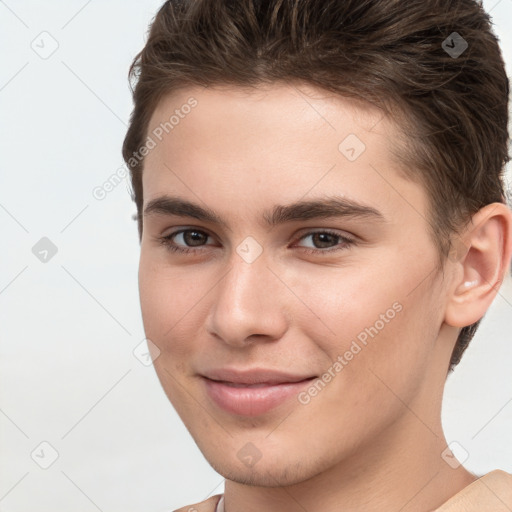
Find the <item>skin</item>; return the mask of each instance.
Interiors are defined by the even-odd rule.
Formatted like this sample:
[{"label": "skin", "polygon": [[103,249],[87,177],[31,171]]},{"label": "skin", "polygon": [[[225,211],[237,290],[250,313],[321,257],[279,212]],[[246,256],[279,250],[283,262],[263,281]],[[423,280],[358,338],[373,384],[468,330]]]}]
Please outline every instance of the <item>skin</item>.
[{"label": "skin", "polygon": [[[352,512],[429,512],[474,481],[476,477],[461,466],[454,470],[441,455],[447,445],[441,426],[441,402],[450,357],[460,328],[481,318],[495,297],[511,256],[511,214],[505,205],[495,203],[480,210],[459,239],[467,249],[459,259],[448,259],[442,273],[437,266],[438,256],[426,222],[428,201],[423,187],[403,178],[389,148],[398,138],[397,126],[372,107],[334,96],[307,85],[274,84],[254,91],[225,87],[191,88],[165,96],[152,115],[148,134],[192,96],[199,102],[146,156],[143,178],[144,205],[166,193],[212,209],[227,225],[153,212],[144,216],[139,273],[140,297],[145,334],[158,348],[154,365],[162,387],[208,462],[225,478],[225,505],[227,512],[340,511],[340,505]],[[243,417],[222,411],[208,398],[199,372],[222,367],[279,369],[297,374],[322,376],[362,333],[398,302],[402,308],[307,405],[293,399],[258,417]],[[335,193],[379,210],[385,220],[363,217],[300,220],[269,227],[262,223],[262,212],[297,201],[325,198]],[[195,253],[172,252],[160,242],[163,237],[185,228],[205,233],[196,240],[178,235],[173,238],[174,246],[195,248]],[[337,147],[350,134],[355,134],[367,147],[355,161],[349,161]],[[251,264],[244,260],[236,249],[250,235],[264,250]],[[236,454],[250,441],[262,457],[250,468]],[[355,241],[348,246],[337,236],[318,238],[310,233],[327,229]]]}]

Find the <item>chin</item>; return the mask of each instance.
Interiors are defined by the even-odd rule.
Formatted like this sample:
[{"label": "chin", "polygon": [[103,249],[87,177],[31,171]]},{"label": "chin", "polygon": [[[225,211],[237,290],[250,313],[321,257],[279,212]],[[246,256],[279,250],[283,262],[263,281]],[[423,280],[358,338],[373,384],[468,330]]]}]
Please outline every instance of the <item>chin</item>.
[{"label": "chin", "polygon": [[303,449],[296,451],[278,442],[267,443],[261,452],[256,452],[254,446],[249,439],[243,439],[236,437],[218,443],[206,442],[198,443],[198,447],[207,461],[214,470],[228,480],[246,485],[265,487],[278,487],[289,486],[301,483],[310,479],[329,468],[335,461],[330,458],[331,454],[326,454],[325,458],[317,457]]},{"label": "chin", "polygon": [[274,457],[272,460],[265,463],[261,459],[253,468],[243,467],[238,460],[228,461],[226,459],[220,460],[207,459],[214,470],[226,479],[240,484],[258,487],[266,487],[273,488],[291,486],[306,481],[320,471],[315,472],[311,469],[312,473],[308,474],[307,469],[295,464],[288,462],[284,462],[285,466],[279,466]]}]

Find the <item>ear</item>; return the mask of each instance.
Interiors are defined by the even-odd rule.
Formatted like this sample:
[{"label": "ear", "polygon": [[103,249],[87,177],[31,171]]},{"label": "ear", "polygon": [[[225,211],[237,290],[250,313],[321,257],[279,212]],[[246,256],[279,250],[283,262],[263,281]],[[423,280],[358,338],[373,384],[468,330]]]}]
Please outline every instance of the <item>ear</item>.
[{"label": "ear", "polygon": [[468,227],[459,236],[455,241],[455,250],[450,253],[450,259],[455,266],[453,275],[454,279],[451,287],[445,314],[445,321],[448,325],[456,327],[463,327],[473,324],[482,318],[496,296],[505,276],[509,272],[512,249],[512,212],[504,203],[492,203],[487,205],[474,214]]}]

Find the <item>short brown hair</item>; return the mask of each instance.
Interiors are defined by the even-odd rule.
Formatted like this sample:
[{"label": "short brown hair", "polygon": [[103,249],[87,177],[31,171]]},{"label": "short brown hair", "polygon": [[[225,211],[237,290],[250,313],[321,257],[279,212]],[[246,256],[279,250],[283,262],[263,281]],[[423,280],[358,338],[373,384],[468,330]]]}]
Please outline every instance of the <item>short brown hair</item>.
[{"label": "short brown hair", "polygon": [[[123,157],[130,170],[132,193],[137,209],[139,239],[142,235],[142,173],[144,160],[138,152],[146,141],[149,121],[162,96],[190,86],[231,85],[237,87],[254,87],[279,81],[304,82],[334,93],[372,103],[394,118],[403,134],[401,148],[396,154],[406,176],[424,185],[429,198],[428,221],[442,264],[453,249],[453,234],[482,207],[493,202],[505,202],[503,175],[508,156],[508,103],[509,85],[501,52],[488,15],[479,1],[471,0],[167,0],[153,19],[147,42],[130,67],[134,107],[123,146]],[[479,321],[462,329],[451,357],[449,371],[457,365],[479,325]]]}]

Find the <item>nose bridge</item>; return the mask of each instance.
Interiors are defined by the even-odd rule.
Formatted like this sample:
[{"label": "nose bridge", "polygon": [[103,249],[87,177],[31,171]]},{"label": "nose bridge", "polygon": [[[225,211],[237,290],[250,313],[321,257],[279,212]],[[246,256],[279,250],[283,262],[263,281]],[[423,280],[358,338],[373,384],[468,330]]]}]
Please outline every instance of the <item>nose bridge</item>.
[{"label": "nose bridge", "polygon": [[229,270],[216,286],[217,290],[210,315],[209,330],[228,343],[240,345],[246,343],[247,338],[254,335],[265,336],[272,338],[280,338],[286,327],[285,306],[282,302],[279,290],[279,281],[267,267],[269,263],[262,250],[257,256],[249,240],[245,246],[243,242],[233,253],[229,263]]}]

